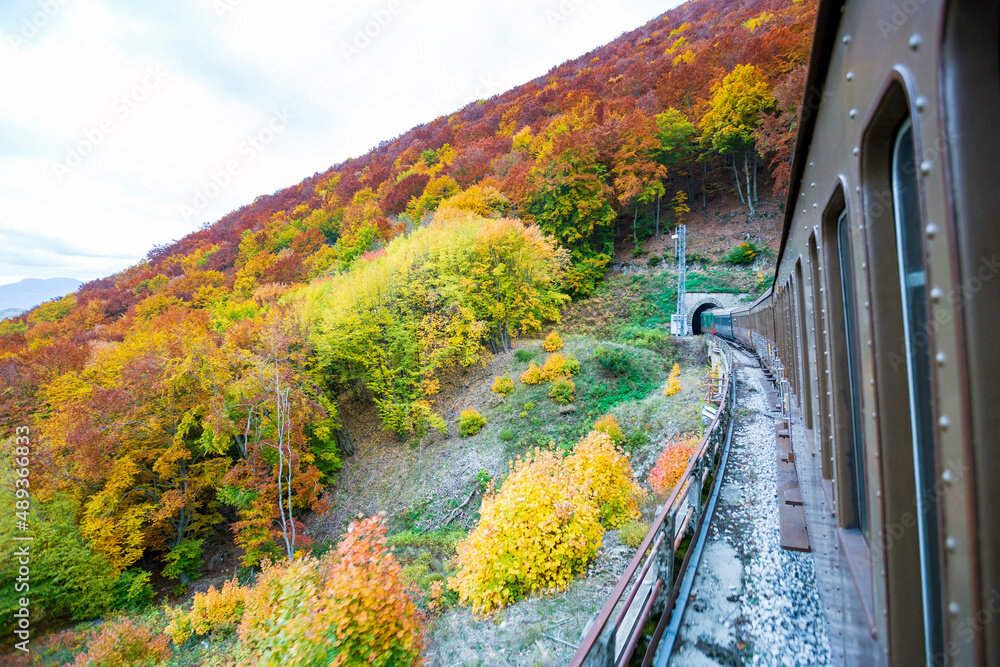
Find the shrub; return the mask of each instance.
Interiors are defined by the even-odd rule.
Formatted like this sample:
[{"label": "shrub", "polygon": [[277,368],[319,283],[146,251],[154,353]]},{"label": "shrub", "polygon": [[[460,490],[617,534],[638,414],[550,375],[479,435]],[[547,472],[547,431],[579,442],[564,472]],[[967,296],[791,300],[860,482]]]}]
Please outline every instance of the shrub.
[{"label": "shrub", "polygon": [[616,347],[611,347],[597,346],[594,350],[594,356],[600,366],[616,374],[623,375],[631,372],[633,368],[632,360],[632,356],[626,351]]},{"label": "shrub", "polygon": [[546,379],[541,369],[533,362],[532,362],[529,367],[521,376],[521,383],[529,385],[535,385],[543,383]]},{"label": "shrub", "polygon": [[399,563],[386,546],[386,529],[384,516],[377,516],[353,522],[336,550],[317,560],[307,556],[279,566],[266,563],[254,588],[248,592],[239,634],[257,663],[278,664],[293,658],[296,664],[350,665],[357,664],[388,666],[418,664],[422,649],[422,635],[418,620],[418,611],[403,582]]},{"label": "shrub", "polygon": [[554,330],[548,334],[544,340],[542,346],[546,352],[556,352],[563,349],[563,343],[558,333]]},{"label": "shrub", "polygon": [[79,654],[73,664],[79,667],[87,666],[110,667],[129,665],[153,665],[162,663],[168,660],[172,654],[167,637],[155,634],[151,629],[137,624],[130,620],[120,622],[110,622],[104,625],[96,636],[90,642],[86,653]]},{"label": "shrub", "polygon": [[494,381],[492,387],[493,392],[505,398],[515,391],[515,385],[509,375],[505,375],[503,376],[497,376]]},{"label": "shrub", "polygon": [[645,494],[634,480],[628,454],[618,448],[607,434],[591,430],[574,448],[566,463],[574,479],[585,495],[598,509],[600,522],[607,528],[617,528],[626,521],[640,516],[638,502]]},{"label": "shrub", "polygon": [[551,382],[569,373],[566,368],[566,357],[558,351],[549,355],[546,359],[544,364],[541,369],[542,376],[547,381]]},{"label": "shrub", "polygon": [[536,449],[533,454],[516,460],[499,490],[483,498],[479,523],[457,547],[457,574],[449,582],[450,587],[457,591],[461,602],[470,605],[477,613],[486,613],[542,589],[566,587],[576,573],[587,564],[600,546],[603,532],[596,509],[573,480],[561,455],[557,451]]},{"label": "shrub", "polygon": [[566,405],[574,401],[576,388],[574,382],[566,377],[561,377],[552,382],[548,394],[551,400],[560,405]]},{"label": "shrub", "polygon": [[625,438],[624,434],[617,420],[610,414],[606,414],[595,422],[593,426],[593,430],[605,434],[610,437],[615,445],[620,445],[624,442]]},{"label": "shrub", "polygon": [[505,442],[510,442],[516,439],[516,434],[514,430],[507,426],[505,426],[500,429],[499,435],[500,439]]},{"label": "shrub", "polygon": [[525,349],[520,349],[515,352],[515,359],[520,362],[527,362],[533,359],[537,354],[533,351]]},{"label": "shrub", "polygon": [[752,264],[756,257],[760,253],[760,249],[753,243],[748,241],[740,244],[727,253],[724,258],[724,261],[730,264],[743,265]]},{"label": "shrub", "polygon": [[648,257],[647,262],[648,266],[654,267],[660,264],[663,260],[660,255],[653,254]]},{"label": "shrub", "polygon": [[136,569],[123,571],[115,581],[112,591],[112,604],[114,609],[132,613],[144,611],[152,602],[154,595],[153,589],[150,582],[151,574],[147,571]]},{"label": "shrub", "polygon": [[639,547],[649,531],[649,525],[637,520],[632,520],[627,522],[619,528],[619,537],[622,543],[634,549]]},{"label": "shrub", "polygon": [[698,436],[694,433],[672,439],[658,458],[649,477],[649,483],[656,494],[665,496],[671,493],[687,466],[691,455],[698,442]]},{"label": "shrub", "polygon": [[469,436],[474,435],[480,431],[486,424],[486,418],[474,408],[469,408],[461,411],[459,419],[459,432],[461,436]]},{"label": "shrub", "polygon": [[680,377],[680,368],[678,363],[675,363],[669,376],[667,386],[664,390],[664,395],[670,397],[676,394],[681,390]]},{"label": "shrub", "polygon": [[227,580],[219,590],[213,586],[203,593],[196,593],[193,598],[191,611],[187,612],[179,608],[167,608],[171,619],[166,629],[167,634],[171,636],[175,644],[183,644],[192,635],[204,635],[216,631],[230,631],[234,629],[242,617],[248,589],[237,584],[235,580]]},{"label": "shrub", "polygon": [[163,575],[168,578],[179,579],[182,583],[197,578],[202,561],[202,539],[188,539],[181,542],[168,553],[164,558],[166,564],[163,570]]},{"label": "shrub", "polygon": [[563,365],[564,371],[570,375],[575,375],[579,374],[580,370],[580,363],[574,356],[570,355],[571,356],[566,357]]}]

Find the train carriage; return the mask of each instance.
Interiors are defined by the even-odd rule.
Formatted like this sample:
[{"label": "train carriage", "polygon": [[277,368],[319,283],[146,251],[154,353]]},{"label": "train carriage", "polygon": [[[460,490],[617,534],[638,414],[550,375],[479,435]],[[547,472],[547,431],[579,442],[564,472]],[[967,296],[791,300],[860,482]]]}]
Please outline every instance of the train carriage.
[{"label": "train carriage", "polygon": [[996,166],[1000,155],[1000,2],[821,2],[774,284],[753,304],[732,310],[706,312],[706,330],[755,350],[788,387],[789,418],[810,538],[838,659],[851,664],[1000,664],[1000,485],[993,480],[1000,455],[1000,354],[995,339],[1000,323],[1000,169]]}]

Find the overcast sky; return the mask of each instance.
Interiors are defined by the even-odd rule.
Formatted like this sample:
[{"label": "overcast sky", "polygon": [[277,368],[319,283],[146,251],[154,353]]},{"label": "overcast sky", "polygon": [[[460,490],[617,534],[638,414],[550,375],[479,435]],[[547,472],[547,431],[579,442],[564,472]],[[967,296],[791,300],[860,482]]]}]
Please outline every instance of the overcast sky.
[{"label": "overcast sky", "polygon": [[678,4],[679,0],[509,0],[490,2],[459,0],[168,0],[1,0],[0,17],[0,285],[24,278],[72,277],[86,280],[111,274],[139,261],[154,244],[168,243],[265,193],[279,189],[470,102],[507,90],[618,36]]}]

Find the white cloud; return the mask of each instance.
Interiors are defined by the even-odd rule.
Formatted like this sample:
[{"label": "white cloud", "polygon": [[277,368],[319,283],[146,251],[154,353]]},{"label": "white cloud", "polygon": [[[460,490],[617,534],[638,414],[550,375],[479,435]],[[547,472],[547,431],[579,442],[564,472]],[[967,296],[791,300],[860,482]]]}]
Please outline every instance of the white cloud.
[{"label": "white cloud", "polygon": [[[258,0],[176,0],[170,3],[133,3],[126,0],[38,0],[13,3],[0,10],[0,90],[11,91],[0,104],[0,283],[31,277],[73,276],[86,280],[118,271],[141,258],[152,245],[179,237],[263,194],[275,191],[475,99],[504,91],[610,40],[678,3],[643,0],[515,0],[490,4],[447,0],[381,0],[344,3],[304,0],[275,3]],[[263,138],[257,149],[246,151],[248,138]]]}]

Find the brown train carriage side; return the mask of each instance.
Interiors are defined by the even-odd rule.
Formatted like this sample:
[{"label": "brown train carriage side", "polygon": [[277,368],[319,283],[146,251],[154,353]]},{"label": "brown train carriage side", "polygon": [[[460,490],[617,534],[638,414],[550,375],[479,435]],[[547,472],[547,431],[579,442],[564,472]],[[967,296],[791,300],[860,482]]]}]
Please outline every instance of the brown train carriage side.
[{"label": "brown train carriage side", "polygon": [[995,220],[1000,204],[1000,3],[915,0],[904,2],[821,2],[774,286],[752,304],[732,311],[734,338],[752,348],[788,382],[792,435],[811,542],[828,617],[834,659],[851,664],[1000,664],[1000,484],[993,479],[1000,466],[1000,224]]}]

